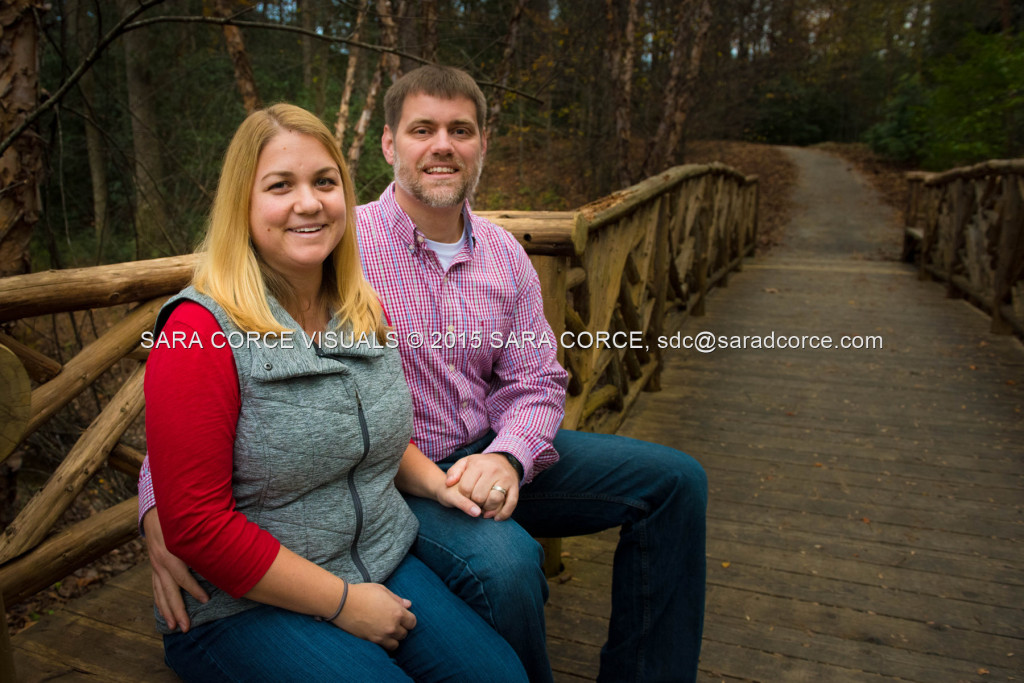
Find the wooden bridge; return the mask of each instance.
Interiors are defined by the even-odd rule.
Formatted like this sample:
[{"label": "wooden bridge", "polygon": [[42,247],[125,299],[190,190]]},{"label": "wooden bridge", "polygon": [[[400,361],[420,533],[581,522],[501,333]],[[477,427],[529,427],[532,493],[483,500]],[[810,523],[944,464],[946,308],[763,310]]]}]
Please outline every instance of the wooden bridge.
[{"label": "wooden bridge", "polygon": [[[683,167],[574,213],[497,216],[528,245],[545,287],[546,314],[559,332],[645,330],[681,345],[705,331],[734,346],[703,353],[693,349],[569,352],[564,358],[573,378],[566,423],[667,443],[693,453],[706,466],[712,492],[709,513],[709,587],[701,673],[708,681],[995,681],[1024,679],[1024,581],[1020,578],[1024,490],[1024,352],[1018,339],[990,332],[988,318],[962,299],[948,300],[941,285],[918,279],[919,268],[879,257],[879,248],[896,254],[901,233],[843,163],[815,152],[792,150],[804,176],[787,242],[766,258],[744,261],[753,244],[757,185],[721,167]],[[966,171],[952,179],[921,178],[910,217],[925,266],[947,282],[946,295],[961,292],[956,282],[972,284],[968,296],[996,311],[996,328],[1020,328],[1024,227],[1021,219],[1021,167]],[[170,680],[152,624],[148,568],[142,565],[12,639],[20,680]],[[607,624],[614,532],[563,541],[548,611],[549,643],[557,677],[562,681],[593,680]],[[45,539],[48,515],[86,475],[52,480],[50,497],[2,537],[0,585],[7,603],[63,577],[68,567],[132,535],[134,501],[125,501],[88,526]],[[90,295],[95,271],[57,304],[46,303],[42,275],[17,287],[0,280],[0,318],[12,319],[55,306],[97,306],[99,294],[126,291],[106,280]],[[138,454],[118,436],[73,449],[74,473],[108,457],[128,470]],[[125,340],[115,352],[94,349],[70,374],[62,396],[94,379],[97,356],[114,361],[133,351]],[[826,335],[859,348],[779,348]],[[132,282],[133,301],[160,295],[135,272],[116,276]],[[37,386],[26,413],[37,422],[51,399]],[[811,188],[817,183],[846,183],[844,191],[827,195],[827,208]],[[188,271],[186,262],[165,263],[172,281]],[[110,412],[126,415],[116,396]]]}]

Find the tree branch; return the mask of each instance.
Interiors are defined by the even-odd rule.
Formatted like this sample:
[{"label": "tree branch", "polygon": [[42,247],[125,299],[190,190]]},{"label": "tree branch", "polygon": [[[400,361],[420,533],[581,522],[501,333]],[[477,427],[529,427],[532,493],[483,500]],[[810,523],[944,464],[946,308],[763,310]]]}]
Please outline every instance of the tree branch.
[{"label": "tree branch", "polygon": [[139,0],[139,6],[128,13],[106,34],[62,85],[45,101],[34,110],[26,115],[25,119],[0,143],[0,157],[4,154],[14,141],[42,115],[56,104],[70,88],[74,86],[83,75],[99,57],[103,50],[116,38],[126,30],[127,25],[143,12],[161,3],[165,0]]}]

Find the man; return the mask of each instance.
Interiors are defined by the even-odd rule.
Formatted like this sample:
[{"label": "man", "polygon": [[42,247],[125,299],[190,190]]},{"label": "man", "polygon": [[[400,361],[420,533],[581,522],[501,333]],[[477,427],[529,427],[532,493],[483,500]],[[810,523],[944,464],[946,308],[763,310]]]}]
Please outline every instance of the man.
[{"label": "man", "polygon": [[[396,178],[377,201],[358,209],[359,241],[366,275],[380,295],[398,337],[405,375],[413,395],[415,444],[448,472],[448,485],[457,486],[483,508],[485,520],[417,498],[407,500],[421,523],[414,553],[499,631],[518,653],[533,681],[551,681],[542,613],[548,587],[541,570],[542,552],[531,536],[562,538],[622,526],[614,563],[609,639],[601,653],[600,681],[694,681],[701,642],[704,603],[706,476],[695,460],[676,450],[621,437],[561,430],[566,377],[551,346],[491,342],[523,337],[523,330],[554,338],[544,317],[538,278],[521,247],[506,231],[472,214],[466,199],[476,187],[486,150],[484,130],[487,103],[469,75],[452,68],[424,66],[400,78],[386,93],[382,150]],[[153,513],[144,519],[153,554],[156,599],[164,614],[178,608],[178,585],[194,590],[176,560],[160,546],[158,521]],[[143,476],[139,508],[148,510]]]}]

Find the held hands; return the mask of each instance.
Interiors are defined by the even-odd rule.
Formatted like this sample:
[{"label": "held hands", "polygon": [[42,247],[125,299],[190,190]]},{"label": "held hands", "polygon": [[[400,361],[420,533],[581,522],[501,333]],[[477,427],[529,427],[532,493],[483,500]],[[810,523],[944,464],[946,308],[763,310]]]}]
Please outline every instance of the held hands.
[{"label": "held hands", "polygon": [[210,598],[190,573],[186,564],[168,551],[165,544],[156,507],[147,511],[143,519],[145,538],[152,570],[152,579],[154,599],[160,613],[172,630],[178,625],[184,633],[189,630],[190,625],[180,589],[184,589],[203,604]]},{"label": "held hands", "polygon": [[383,585],[371,583],[350,584],[348,597],[343,610],[331,623],[356,636],[374,643],[389,651],[394,651],[416,624],[416,616],[409,610],[412,602],[396,595]]},{"label": "held hands", "polygon": [[463,496],[480,505],[484,511],[483,518],[492,518],[498,521],[503,521],[511,516],[518,502],[519,484],[518,474],[505,456],[498,453],[481,453],[467,456],[459,460],[448,470],[446,484],[450,490],[455,489]]}]

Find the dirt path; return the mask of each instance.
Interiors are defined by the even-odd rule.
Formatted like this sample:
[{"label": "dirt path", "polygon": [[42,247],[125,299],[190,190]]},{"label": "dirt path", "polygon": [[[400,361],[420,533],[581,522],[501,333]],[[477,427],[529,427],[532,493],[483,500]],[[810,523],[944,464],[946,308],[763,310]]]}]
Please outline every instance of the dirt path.
[{"label": "dirt path", "polygon": [[[918,280],[914,267],[893,260],[902,241],[894,213],[845,161],[818,150],[785,149],[801,169],[792,217],[781,245],[752,261],[708,298],[706,316],[687,318],[680,333],[717,339],[774,339],[773,347],[738,346],[701,353],[683,348],[666,353],[661,392],[642,394],[621,430],[621,434],[680,447],[698,458],[709,475],[707,607],[701,668],[706,680],[789,682],[901,680],[925,683],[1024,679],[1020,624],[1024,623],[1021,528],[1024,470],[1019,444],[1024,443],[1024,347],[1015,338],[990,334],[988,317],[963,301],[946,299],[942,285]],[[829,335],[833,348],[800,347],[800,340]],[[839,348],[843,338],[860,340],[861,347]]]},{"label": "dirt path", "polygon": [[798,167],[799,175],[794,194],[794,210],[777,257],[814,258],[883,259],[890,260],[898,257],[900,242],[897,214],[884,204],[881,197],[849,162],[824,151],[784,146],[784,151]]}]

